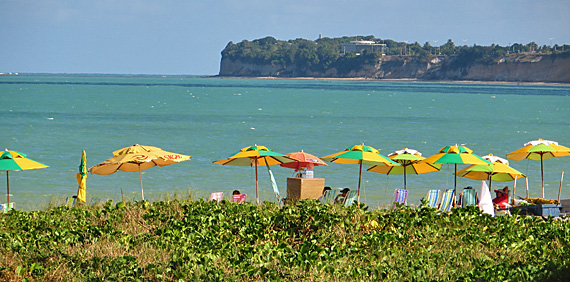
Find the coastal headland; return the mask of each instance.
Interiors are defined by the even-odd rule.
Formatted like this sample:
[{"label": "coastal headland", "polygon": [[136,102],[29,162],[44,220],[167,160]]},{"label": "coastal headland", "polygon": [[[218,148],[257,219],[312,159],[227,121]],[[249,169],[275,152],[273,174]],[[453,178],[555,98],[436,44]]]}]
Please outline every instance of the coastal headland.
[{"label": "coastal headland", "polygon": [[472,82],[476,81],[491,82],[534,83],[570,83],[570,48],[556,46],[554,47],[528,45],[498,46],[456,46],[450,41],[444,45],[437,47],[426,45],[401,43],[385,40],[373,39],[364,41],[353,38],[321,39],[314,41],[307,40],[279,41],[271,37],[250,41],[245,40],[237,44],[230,42],[222,52],[219,77],[247,77],[331,79],[367,79]]}]

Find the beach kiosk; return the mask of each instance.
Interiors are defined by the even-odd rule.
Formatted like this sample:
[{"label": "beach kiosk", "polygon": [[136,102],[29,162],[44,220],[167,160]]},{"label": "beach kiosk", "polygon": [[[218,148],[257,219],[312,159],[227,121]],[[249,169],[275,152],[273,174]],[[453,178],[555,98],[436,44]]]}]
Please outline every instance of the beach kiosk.
[{"label": "beach kiosk", "polygon": [[[294,202],[305,199],[317,199],[322,196],[323,191],[325,184],[325,178],[316,178],[294,177],[288,177],[287,180],[287,199]],[[301,174],[302,177],[306,175]]]}]

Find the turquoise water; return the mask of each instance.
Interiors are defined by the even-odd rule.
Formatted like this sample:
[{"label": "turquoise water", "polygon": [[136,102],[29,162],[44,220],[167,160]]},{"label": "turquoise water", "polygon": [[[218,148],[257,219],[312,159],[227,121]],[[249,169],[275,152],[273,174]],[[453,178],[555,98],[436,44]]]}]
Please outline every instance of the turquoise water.
[{"label": "turquoise water", "polygon": [[[491,153],[501,157],[523,146],[525,142],[541,138],[558,141],[561,145],[570,146],[570,86],[358,81],[225,79],[193,77],[22,75],[0,77],[0,95],[2,103],[0,130],[0,147],[25,152],[28,157],[49,165],[48,169],[10,172],[11,198],[21,210],[44,209],[50,201],[59,202],[76,193],[77,185],[75,177],[82,149],[86,149],[88,166],[92,166],[111,157],[112,151],[135,144],[152,145],[169,151],[191,155],[193,160],[161,168],[152,168],[142,172],[146,199],[163,201],[168,193],[186,196],[189,192],[196,198],[205,197],[215,191],[230,192],[236,188],[248,194],[250,201],[255,197],[255,176],[253,168],[216,165],[211,162],[227,157],[243,147],[255,144],[267,146],[277,152],[285,153],[303,150],[318,156],[324,156],[361,143],[375,147],[384,155],[406,147],[418,150],[428,157],[446,145],[463,144],[481,156]],[[89,175],[87,195],[91,201],[112,199],[120,201],[122,188],[125,200],[140,200],[139,173],[121,172],[110,175]],[[402,176],[363,172],[362,201],[373,207],[389,204],[395,188],[403,187]],[[445,165],[440,172],[408,176],[409,203],[416,205],[429,189],[453,188],[453,167]],[[325,178],[328,186],[357,188],[358,165],[331,164],[327,167],[315,167],[315,176]],[[570,157],[549,159],[545,163],[546,198],[557,198],[561,172],[570,172]],[[511,166],[529,175],[530,196],[540,197],[540,161],[511,161]],[[265,169],[260,168],[260,200],[276,201]],[[286,178],[292,175],[292,170],[276,166],[272,169],[282,194],[286,196]],[[481,182],[458,177],[458,187],[478,186]],[[570,198],[570,175],[562,188],[562,198]],[[518,181],[517,195],[526,195],[524,181]],[[5,197],[6,183],[0,180],[0,197]],[[494,182],[493,187],[508,185],[512,188],[513,182]],[[6,172],[0,172],[0,178],[5,179]]]}]

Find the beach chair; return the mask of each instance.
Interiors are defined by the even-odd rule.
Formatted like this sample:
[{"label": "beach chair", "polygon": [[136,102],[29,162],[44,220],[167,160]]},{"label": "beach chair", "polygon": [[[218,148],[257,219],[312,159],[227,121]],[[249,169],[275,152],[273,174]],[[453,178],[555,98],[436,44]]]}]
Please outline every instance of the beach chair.
[{"label": "beach chair", "polygon": [[425,199],[427,202],[427,207],[434,208],[438,208],[440,201],[441,197],[440,197],[442,193],[441,192],[440,190],[429,190],[425,198]]},{"label": "beach chair", "polygon": [[394,210],[397,206],[397,202],[399,204],[406,205],[407,203],[407,201],[408,191],[404,189],[396,189],[394,195]]},{"label": "beach chair", "polygon": [[477,193],[474,188],[464,188],[462,193],[461,200],[461,206],[464,207],[468,206],[469,205],[476,205],[478,204]]},{"label": "beach chair", "polygon": [[356,202],[357,196],[357,191],[349,191],[347,194],[346,199],[345,197],[344,203],[345,207],[349,207],[350,206],[354,203]]},{"label": "beach chair", "polygon": [[247,195],[245,194],[238,194],[236,195],[232,195],[232,199],[229,201],[234,202],[240,204],[246,201]]},{"label": "beach chair", "polygon": [[1,204],[0,205],[1,212],[5,212],[4,213],[8,212],[13,209],[15,208],[15,202],[9,202],[11,203]]},{"label": "beach chair", "polygon": [[223,192],[213,192],[215,193],[211,193],[210,197],[210,201],[215,200],[215,201],[220,202],[222,200],[223,196]]},{"label": "beach chair", "polygon": [[75,205],[77,198],[76,196],[72,196],[74,197],[70,197],[66,198],[66,203],[67,207],[71,208],[72,207]]},{"label": "beach chair", "polygon": [[439,209],[440,210],[445,212],[449,212],[453,206],[455,200],[454,199],[454,189],[446,189],[442,196],[441,203]]},{"label": "beach chair", "polygon": [[334,204],[334,201],[337,191],[333,190],[330,190],[326,191],[325,195],[320,198],[322,203],[325,204]]}]

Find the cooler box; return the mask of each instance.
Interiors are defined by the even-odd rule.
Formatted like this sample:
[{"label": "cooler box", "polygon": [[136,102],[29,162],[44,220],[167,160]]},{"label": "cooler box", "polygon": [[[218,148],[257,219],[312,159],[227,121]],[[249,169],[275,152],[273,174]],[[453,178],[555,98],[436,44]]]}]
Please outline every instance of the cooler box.
[{"label": "cooler box", "polygon": [[317,199],[322,196],[323,191],[325,183],[325,178],[308,178],[288,177],[287,180],[287,200],[295,202],[296,201],[306,199]]},{"label": "cooler box", "polygon": [[525,206],[517,207],[514,208],[520,210],[522,215],[534,215],[546,217],[550,216],[554,217],[558,217],[560,214],[560,205],[552,204],[542,204],[537,205]]}]

